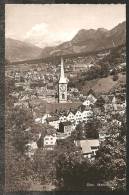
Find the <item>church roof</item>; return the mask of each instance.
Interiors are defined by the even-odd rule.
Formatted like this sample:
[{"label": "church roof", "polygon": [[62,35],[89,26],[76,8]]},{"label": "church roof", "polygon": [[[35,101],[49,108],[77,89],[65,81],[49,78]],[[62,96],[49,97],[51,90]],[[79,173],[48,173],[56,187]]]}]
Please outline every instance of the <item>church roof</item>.
[{"label": "church roof", "polygon": [[59,83],[67,83],[68,81],[64,74],[63,60],[63,58],[61,58],[61,73],[59,81]]}]

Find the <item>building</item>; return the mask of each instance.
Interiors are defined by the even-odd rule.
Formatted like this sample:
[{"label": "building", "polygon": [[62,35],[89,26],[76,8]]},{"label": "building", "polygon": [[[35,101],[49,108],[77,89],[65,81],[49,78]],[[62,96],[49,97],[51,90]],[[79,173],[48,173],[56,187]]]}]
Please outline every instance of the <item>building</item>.
[{"label": "building", "polygon": [[44,148],[51,149],[49,150],[54,149],[52,148],[56,145],[56,141],[57,139],[56,134],[52,134],[54,135],[46,135],[44,138]]},{"label": "building", "polygon": [[29,142],[26,146],[27,146],[27,150],[26,154],[30,159],[34,154],[35,152],[38,148],[37,143],[34,141]]},{"label": "building", "polygon": [[62,57],[61,59],[61,73],[58,85],[58,99],[59,103],[66,103],[67,101],[67,87],[68,81],[64,74],[63,59]]},{"label": "building", "polygon": [[51,135],[46,135],[44,138],[44,146],[52,145],[53,147],[56,143],[56,139],[57,139],[55,134]]},{"label": "building", "polygon": [[66,122],[67,121],[67,117],[65,115],[61,115],[59,118],[60,122]]},{"label": "building", "polygon": [[81,111],[77,110],[75,114],[75,120],[76,124],[80,124],[78,123],[82,122],[82,120],[83,120]]},{"label": "building", "polygon": [[90,94],[89,94],[86,99],[83,103],[84,106],[88,106],[89,108],[89,106],[94,105],[97,100],[94,95]]},{"label": "building", "polygon": [[48,117],[46,120],[47,123],[56,129],[60,128],[59,127],[59,124],[60,122],[58,117],[54,116],[52,117]]},{"label": "building", "polygon": [[84,157],[88,157],[90,159],[94,159],[97,151],[98,151],[100,144],[98,139],[89,139],[85,140],[76,140],[75,143],[76,146],[81,147],[82,153]]},{"label": "building", "polygon": [[93,118],[93,111],[91,110],[84,110],[82,113],[82,117],[83,121],[87,122],[89,120]]},{"label": "building", "polygon": [[73,112],[71,111],[70,111],[67,116],[67,120],[71,122],[74,122],[75,120],[75,116]]},{"label": "building", "polygon": [[36,118],[35,121],[36,123],[40,123],[44,124],[46,121],[46,119],[51,117],[51,115],[46,113],[43,117]]},{"label": "building", "polygon": [[71,122],[69,121],[65,121],[67,122],[63,122],[59,123],[59,128],[58,132],[62,133],[67,136],[70,136],[72,131],[73,131],[73,127]]}]

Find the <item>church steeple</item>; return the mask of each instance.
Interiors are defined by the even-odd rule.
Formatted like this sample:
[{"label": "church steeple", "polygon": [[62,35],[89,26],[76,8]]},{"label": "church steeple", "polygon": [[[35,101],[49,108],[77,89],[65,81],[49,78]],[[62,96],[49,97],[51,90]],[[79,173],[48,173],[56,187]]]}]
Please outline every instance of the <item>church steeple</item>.
[{"label": "church steeple", "polygon": [[61,77],[64,78],[64,69],[63,62],[63,58],[61,56]]},{"label": "church steeple", "polygon": [[63,58],[61,56],[61,71],[59,83],[67,83],[67,80],[64,74],[64,67],[63,63],[64,65]]},{"label": "church steeple", "polygon": [[67,101],[67,87],[68,81],[64,74],[64,68],[63,64],[64,66],[63,59],[61,56],[61,70],[60,77],[58,85],[59,85],[58,95],[58,99],[59,103],[66,103]]}]

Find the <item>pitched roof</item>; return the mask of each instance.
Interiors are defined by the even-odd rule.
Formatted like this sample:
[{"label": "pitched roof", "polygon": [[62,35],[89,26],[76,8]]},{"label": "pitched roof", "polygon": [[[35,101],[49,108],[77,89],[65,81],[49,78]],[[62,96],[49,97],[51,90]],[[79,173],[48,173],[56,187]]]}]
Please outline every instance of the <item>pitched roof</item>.
[{"label": "pitched roof", "polygon": [[88,139],[86,140],[77,140],[77,145],[81,147],[82,149],[83,154],[87,154],[92,153],[91,147],[99,147],[99,140],[97,139],[90,139],[92,140]]},{"label": "pitched roof", "polygon": [[89,140],[80,140],[79,143],[80,148],[81,147],[83,154],[87,154],[92,153],[91,147],[89,146],[88,141]]},{"label": "pitched roof", "polygon": [[104,99],[105,103],[112,103],[113,96],[103,95],[100,96]]},{"label": "pitched roof", "polygon": [[96,95],[93,95],[91,92],[87,97],[88,100],[89,98],[93,100],[93,101],[98,99],[94,96]]},{"label": "pitched roof", "polygon": [[73,111],[70,110],[67,114],[67,116],[70,114],[74,115]]},{"label": "pitched roof", "polygon": [[71,125],[71,122],[69,121],[65,121],[67,122],[61,122],[61,124],[63,124],[65,126]]},{"label": "pitched roof", "polygon": [[89,138],[88,143],[92,148],[92,146],[99,147],[99,140],[97,139],[90,139]]},{"label": "pitched roof", "polygon": [[47,120],[47,122],[58,121],[60,119],[58,117],[54,116],[53,117],[49,117],[45,120]]}]

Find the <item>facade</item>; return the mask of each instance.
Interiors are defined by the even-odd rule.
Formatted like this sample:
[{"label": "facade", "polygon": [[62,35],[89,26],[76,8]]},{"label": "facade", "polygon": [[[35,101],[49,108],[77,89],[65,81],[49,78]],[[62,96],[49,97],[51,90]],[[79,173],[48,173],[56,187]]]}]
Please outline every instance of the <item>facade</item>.
[{"label": "facade", "polygon": [[58,86],[59,84],[58,91],[58,99],[59,103],[66,103],[67,101],[67,87],[68,81],[64,74],[63,60],[61,57],[61,73],[59,81],[59,82]]},{"label": "facade", "polygon": [[84,110],[82,113],[83,122],[84,121],[86,122],[93,117],[93,111],[91,110]]},{"label": "facade", "polygon": [[94,96],[95,95],[89,94],[86,99],[83,103],[83,105],[88,107],[92,105],[94,105],[97,100]]},{"label": "facade", "polygon": [[55,134],[51,135],[46,135],[44,138],[44,147],[49,147],[47,148],[52,147],[56,145],[56,142],[57,138]]},{"label": "facade", "polygon": [[61,122],[59,125],[59,131],[60,133],[64,133],[66,136],[70,136],[72,131],[73,131],[72,123],[69,121],[65,122]]},{"label": "facade", "polygon": [[63,115],[62,114],[59,118],[60,122],[66,122],[67,121],[67,117]]},{"label": "facade", "polygon": [[75,120],[76,124],[79,124],[79,122],[82,122],[83,118],[82,117],[82,113],[78,110],[75,115]]},{"label": "facade", "polygon": [[67,120],[71,122],[74,122],[75,121],[75,117],[73,113],[73,112],[70,111],[67,116]]}]

